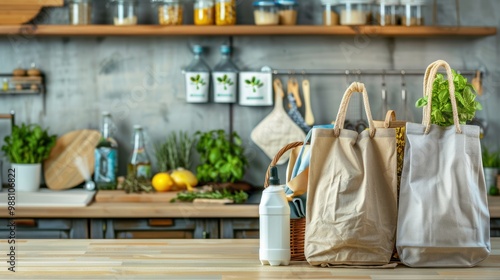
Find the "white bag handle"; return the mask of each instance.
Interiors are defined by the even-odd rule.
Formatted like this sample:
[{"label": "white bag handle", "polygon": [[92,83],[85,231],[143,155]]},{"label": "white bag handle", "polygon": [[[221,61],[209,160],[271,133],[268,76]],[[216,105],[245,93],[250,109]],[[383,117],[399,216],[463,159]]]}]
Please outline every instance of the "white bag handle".
[{"label": "white bag handle", "polygon": [[458,113],[455,95],[455,89],[453,81],[453,76],[451,68],[447,62],[442,60],[437,60],[429,65],[426,71],[424,78],[424,97],[427,97],[428,103],[423,109],[423,117],[422,124],[426,125],[425,134],[428,134],[430,129],[431,123],[432,98],[432,94],[433,85],[438,69],[441,67],[445,68],[449,85],[449,94],[452,106],[454,124],[456,129],[456,132],[460,134],[462,133],[458,117]]}]

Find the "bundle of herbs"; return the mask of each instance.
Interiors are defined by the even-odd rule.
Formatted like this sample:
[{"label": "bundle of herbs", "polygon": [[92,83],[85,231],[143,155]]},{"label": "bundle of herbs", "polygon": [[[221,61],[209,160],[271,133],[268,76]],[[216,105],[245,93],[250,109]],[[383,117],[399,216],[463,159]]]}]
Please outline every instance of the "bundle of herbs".
[{"label": "bundle of herbs", "polygon": [[192,164],[191,157],[192,149],[194,142],[195,138],[186,132],[180,131],[177,135],[174,131],[169,135],[164,142],[156,145],[155,150],[159,172],[165,172],[179,168],[183,168],[189,170]]},{"label": "bundle of herbs", "polygon": [[27,125],[22,123],[21,126],[14,125],[12,129],[11,135],[5,137],[4,140],[5,144],[1,148],[11,163],[18,164],[30,164],[41,163],[48,158],[50,153],[56,142],[57,135],[49,135],[48,130],[45,130],[36,124]]},{"label": "bundle of herbs", "polygon": [[[446,127],[454,124],[452,108],[449,92],[449,83],[443,74],[438,73],[433,84],[432,94],[431,123]],[[453,70],[453,81],[455,88],[455,95],[457,103],[457,110],[460,124],[464,124],[473,119],[477,110],[482,110],[482,106],[476,99],[476,93],[473,85],[469,83],[465,77]],[[416,101],[416,107],[421,108],[428,104],[428,97],[422,97]]]}]

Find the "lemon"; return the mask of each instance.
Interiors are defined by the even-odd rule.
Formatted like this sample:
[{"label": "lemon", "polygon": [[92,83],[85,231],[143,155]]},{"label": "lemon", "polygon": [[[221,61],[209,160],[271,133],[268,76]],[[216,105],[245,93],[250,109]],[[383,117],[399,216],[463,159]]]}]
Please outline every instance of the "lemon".
[{"label": "lemon", "polygon": [[170,190],[174,184],[174,182],[169,174],[165,172],[160,172],[162,173],[158,173],[153,177],[152,181],[152,185],[157,192],[165,192]]},{"label": "lemon", "polygon": [[175,182],[175,186],[180,189],[187,189],[188,191],[192,191],[194,186],[195,187],[198,183],[198,181],[195,175],[190,171],[182,168],[178,168],[171,173],[171,179]]}]

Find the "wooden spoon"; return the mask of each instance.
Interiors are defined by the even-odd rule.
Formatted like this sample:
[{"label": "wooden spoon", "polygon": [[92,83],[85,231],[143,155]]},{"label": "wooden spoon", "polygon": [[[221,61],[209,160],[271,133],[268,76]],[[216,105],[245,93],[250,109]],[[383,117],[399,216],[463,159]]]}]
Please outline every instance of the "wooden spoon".
[{"label": "wooden spoon", "polygon": [[311,106],[310,97],[310,84],[308,80],[303,80],[302,84],[303,92],[305,103],[305,121],[307,125],[311,126],[313,125],[315,121]]}]

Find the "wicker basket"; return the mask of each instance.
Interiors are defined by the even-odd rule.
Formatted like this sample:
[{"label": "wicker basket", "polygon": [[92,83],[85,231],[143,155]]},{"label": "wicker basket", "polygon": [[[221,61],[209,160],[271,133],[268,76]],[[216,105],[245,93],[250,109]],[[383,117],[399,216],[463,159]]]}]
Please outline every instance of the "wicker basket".
[{"label": "wicker basket", "polygon": [[[304,248],[306,222],[306,218],[300,218],[298,219],[290,219],[290,241],[291,261],[305,261]],[[271,162],[267,170],[265,178],[264,187],[268,187],[268,181],[270,174],[270,170],[272,166],[275,166],[278,161],[283,154],[289,150],[303,145],[303,142],[293,142],[283,147],[275,156]]]}]

